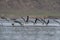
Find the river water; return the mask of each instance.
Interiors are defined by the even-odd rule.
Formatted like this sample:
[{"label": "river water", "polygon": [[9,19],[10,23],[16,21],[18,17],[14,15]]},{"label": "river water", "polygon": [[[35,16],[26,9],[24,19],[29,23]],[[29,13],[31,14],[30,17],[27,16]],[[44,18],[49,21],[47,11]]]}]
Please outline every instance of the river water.
[{"label": "river water", "polygon": [[0,26],[0,40],[60,40],[60,27],[4,27]]}]

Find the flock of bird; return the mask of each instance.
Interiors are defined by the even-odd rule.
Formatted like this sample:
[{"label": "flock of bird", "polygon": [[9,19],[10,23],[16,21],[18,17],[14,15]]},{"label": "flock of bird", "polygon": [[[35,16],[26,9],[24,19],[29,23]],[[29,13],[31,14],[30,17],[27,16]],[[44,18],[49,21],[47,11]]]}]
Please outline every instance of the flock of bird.
[{"label": "flock of bird", "polygon": [[[37,21],[38,21],[44,25],[45,24],[48,25],[50,23],[50,19],[53,19],[54,22],[58,23],[58,24],[60,24],[60,22],[56,20],[54,20],[58,18],[32,18],[32,20],[30,20],[31,19],[28,15],[25,19],[24,17],[20,17],[20,20],[17,20],[17,19],[11,19],[9,20],[9,18],[6,18],[6,17],[1,17],[1,19],[6,20],[6,21],[13,21],[14,23],[12,23],[12,26],[14,26],[14,23],[17,23],[20,24],[22,27],[24,23],[27,23],[27,24],[30,23],[30,24],[33,23],[33,24],[37,24],[38,22]],[[22,23],[22,21],[25,21]],[[22,21],[20,21],[22,19]],[[59,20],[59,19],[58,19]],[[31,22],[31,23],[30,22]]]}]

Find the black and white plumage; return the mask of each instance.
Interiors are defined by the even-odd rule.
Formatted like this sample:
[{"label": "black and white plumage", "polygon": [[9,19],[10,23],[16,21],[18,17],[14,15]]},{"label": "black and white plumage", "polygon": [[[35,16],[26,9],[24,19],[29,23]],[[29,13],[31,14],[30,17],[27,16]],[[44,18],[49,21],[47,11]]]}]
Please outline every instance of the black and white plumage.
[{"label": "black and white plumage", "polygon": [[22,23],[18,21],[14,21],[15,23],[19,23],[20,25],[24,25]]},{"label": "black and white plumage", "polygon": [[36,24],[38,19],[36,17],[35,22]]},{"label": "black and white plumage", "polygon": [[46,23],[45,19],[41,19],[43,22],[44,23],[47,25],[49,22],[49,21],[48,19]]},{"label": "black and white plumage", "polygon": [[29,20],[29,16],[27,16],[26,22],[30,21]]},{"label": "black and white plumage", "polygon": [[25,18],[21,17],[21,20],[22,18],[24,22],[25,20]]}]

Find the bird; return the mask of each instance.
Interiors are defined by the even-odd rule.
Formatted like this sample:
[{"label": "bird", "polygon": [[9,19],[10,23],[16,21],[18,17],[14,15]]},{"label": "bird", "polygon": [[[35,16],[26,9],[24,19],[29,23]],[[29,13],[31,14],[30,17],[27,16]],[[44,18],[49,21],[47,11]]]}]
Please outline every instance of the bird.
[{"label": "bird", "polygon": [[25,18],[21,17],[24,21],[24,22],[28,22],[29,21],[29,17],[28,15],[25,21]]},{"label": "bird", "polygon": [[38,18],[35,18],[35,23],[37,23]]},{"label": "bird", "polygon": [[30,21],[29,20],[29,16],[27,16],[26,22]]},{"label": "bird", "polygon": [[40,19],[43,21],[43,25],[45,23],[47,26],[49,24],[49,20],[48,19],[46,23],[45,19]]},{"label": "bird", "polygon": [[22,17],[20,17],[23,19],[24,22],[26,20]]},{"label": "bird", "polygon": [[13,28],[14,27],[14,23],[12,23]]},{"label": "bird", "polygon": [[43,24],[47,22],[45,20],[41,18],[41,21],[43,21]]},{"label": "bird", "polygon": [[60,24],[60,22],[56,20],[53,20],[56,22]]},{"label": "bird", "polygon": [[49,23],[49,19],[46,23],[47,25]]},{"label": "bird", "polygon": [[15,20],[14,22],[17,23],[21,24],[19,25],[24,25],[20,22]]}]

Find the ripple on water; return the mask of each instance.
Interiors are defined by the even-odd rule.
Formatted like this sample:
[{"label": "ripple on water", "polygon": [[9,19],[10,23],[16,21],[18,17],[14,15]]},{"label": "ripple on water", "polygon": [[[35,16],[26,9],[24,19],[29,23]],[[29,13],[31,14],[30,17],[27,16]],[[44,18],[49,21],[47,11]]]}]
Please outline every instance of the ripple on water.
[{"label": "ripple on water", "polygon": [[0,39],[2,40],[6,39],[4,40],[45,40],[43,39],[48,40],[53,40],[60,39],[60,30],[59,29],[60,27],[0,27]]}]

